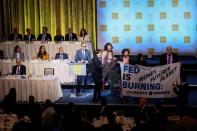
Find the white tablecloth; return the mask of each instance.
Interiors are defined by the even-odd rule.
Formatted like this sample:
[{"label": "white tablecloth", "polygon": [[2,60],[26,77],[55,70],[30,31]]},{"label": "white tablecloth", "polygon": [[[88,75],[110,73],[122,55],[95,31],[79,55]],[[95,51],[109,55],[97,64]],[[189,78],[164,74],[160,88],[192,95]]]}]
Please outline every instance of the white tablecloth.
[{"label": "white tablecloth", "polygon": [[[29,74],[36,76],[44,76],[44,68],[54,68],[54,75],[58,77],[61,83],[64,83],[75,82],[75,77],[69,75],[69,71],[68,64],[70,61],[66,60],[62,61],[61,60],[45,61],[30,60],[29,63],[26,59],[26,61],[22,63],[22,64],[26,66],[26,75],[31,75]],[[16,64],[15,60],[0,60],[0,70],[2,75],[10,74],[12,71],[12,66],[16,65]]]},{"label": "white tablecloth", "polygon": [[8,94],[9,90],[13,87],[16,88],[17,100],[18,101],[28,101],[29,96],[32,95],[34,96],[36,101],[40,102],[44,102],[47,99],[49,99],[54,102],[55,101],[61,97],[63,96],[61,88],[60,83],[57,77],[51,76],[51,77],[33,78],[28,79],[28,78],[23,79],[15,77],[16,76],[7,76],[5,77],[1,77],[0,80],[0,100],[2,101],[5,95]]},{"label": "white tablecloth", "polygon": [[[55,55],[58,51],[59,53],[59,47],[63,47],[66,53],[67,53],[70,60],[74,58],[76,51],[77,50],[81,48],[81,42],[69,42],[67,41],[60,43],[51,42],[43,43],[40,41],[35,41],[32,43],[27,43],[24,41],[16,42],[12,41],[8,41],[6,42],[1,42],[0,45],[0,50],[3,50],[4,52],[5,57],[10,59],[11,58],[14,51],[14,47],[17,45],[18,45],[22,48],[21,49],[23,53],[24,51],[25,59],[31,59],[35,57],[39,50],[39,47],[42,45],[44,45],[46,49],[46,50],[49,54],[49,58],[51,59],[55,58]],[[92,53],[92,44],[91,42],[87,42],[87,49],[89,49]]]}]

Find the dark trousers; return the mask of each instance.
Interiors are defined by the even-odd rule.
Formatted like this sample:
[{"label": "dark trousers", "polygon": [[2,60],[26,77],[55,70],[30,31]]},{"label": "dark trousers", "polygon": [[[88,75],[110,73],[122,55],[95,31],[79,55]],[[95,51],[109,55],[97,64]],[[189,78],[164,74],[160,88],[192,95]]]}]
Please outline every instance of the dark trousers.
[{"label": "dark trousers", "polygon": [[102,79],[96,78],[92,78],[94,79],[95,87],[94,85],[94,90],[93,99],[97,99],[101,97],[101,91],[102,83]]},{"label": "dark trousers", "polygon": [[77,76],[77,85],[76,92],[77,94],[80,93],[80,89],[84,81],[84,87],[88,86],[87,85],[87,76]]}]

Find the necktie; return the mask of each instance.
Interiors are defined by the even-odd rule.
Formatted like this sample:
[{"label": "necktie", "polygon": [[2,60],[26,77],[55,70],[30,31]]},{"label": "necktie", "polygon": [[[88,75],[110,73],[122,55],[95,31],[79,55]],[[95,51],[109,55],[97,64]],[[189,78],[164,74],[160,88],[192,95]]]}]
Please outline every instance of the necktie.
[{"label": "necktie", "polygon": [[29,34],[28,39],[30,42],[31,40],[31,36]]},{"label": "necktie", "polygon": [[171,62],[171,54],[168,55],[168,60],[167,64],[170,64]]},{"label": "necktie", "polygon": [[45,41],[46,35],[47,34],[43,34],[42,37],[42,41]]},{"label": "necktie", "polygon": [[72,41],[72,34],[69,34],[69,41]]},{"label": "necktie", "polygon": [[18,35],[16,33],[14,36],[14,41],[17,41],[18,39]]},{"label": "necktie", "polygon": [[85,50],[82,50],[83,60],[85,59]]},{"label": "necktie", "polygon": [[20,75],[20,66],[17,66],[16,75]]},{"label": "necktie", "polygon": [[63,60],[63,54],[60,54],[60,59]]}]

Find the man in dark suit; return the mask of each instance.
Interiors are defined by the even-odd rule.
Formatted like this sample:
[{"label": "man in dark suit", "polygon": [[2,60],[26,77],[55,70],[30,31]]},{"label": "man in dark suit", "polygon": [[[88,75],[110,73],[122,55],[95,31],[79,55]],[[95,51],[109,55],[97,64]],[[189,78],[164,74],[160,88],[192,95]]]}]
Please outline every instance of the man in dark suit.
[{"label": "man in dark suit", "polygon": [[64,51],[63,47],[60,47],[59,49],[59,53],[56,53],[55,58],[56,59],[62,59],[60,60],[68,59],[68,54],[64,53]]},{"label": "man in dark suit", "polygon": [[91,67],[91,71],[95,86],[94,87],[94,92],[92,101],[94,102],[98,100],[99,98],[100,100],[101,95],[102,79],[102,65],[101,61],[102,57],[101,59],[102,55],[101,50],[97,49],[96,49],[94,53],[94,55],[92,61]]},{"label": "man in dark suit", "polygon": [[27,28],[26,31],[27,35],[24,35],[24,41],[35,41],[36,39],[34,33],[33,35],[30,28]]},{"label": "man in dark suit", "polygon": [[161,55],[160,60],[160,65],[171,64],[171,63],[175,63],[179,61],[178,55],[176,55],[176,54],[172,52],[172,47],[171,46],[167,46],[166,51],[166,53]]},{"label": "man in dark suit", "polygon": [[59,42],[64,41],[64,37],[61,35],[61,31],[62,30],[58,29],[56,31],[56,36],[54,37],[54,41],[57,42]]},{"label": "man in dark suit", "polygon": [[[85,48],[88,46],[84,43],[81,44],[81,49],[77,50],[76,53],[75,58],[75,62],[80,63],[86,63],[86,67],[87,73],[87,75],[89,71],[88,70],[89,65],[88,67],[88,65],[91,61],[91,52]],[[87,76],[77,76],[77,84],[78,84],[76,93],[78,94],[76,95],[80,95],[80,87],[82,83],[83,79],[84,81],[84,85],[86,88],[87,84]]]},{"label": "man in dark suit", "polygon": [[1,49],[0,52],[0,59],[4,59],[4,53]]},{"label": "man in dark suit", "polygon": [[21,59],[18,59],[17,57],[16,61],[16,65],[14,67],[13,65],[12,71],[12,75],[26,75],[26,67],[25,66],[20,63],[22,63]]},{"label": "man in dark suit", "polygon": [[74,32],[73,34],[73,31],[71,27],[68,27],[68,32],[65,36],[65,41],[77,41],[77,36]]},{"label": "man in dark suit", "polygon": [[14,28],[14,33],[9,36],[9,40],[12,41],[22,41],[23,39],[22,35],[20,34],[18,28]]},{"label": "man in dark suit", "polygon": [[43,33],[38,36],[37,40],[40,41],[52,41],[51,33],[50,35],[48,32],[48,28],[47,27],[43,27],[42,30]]}]

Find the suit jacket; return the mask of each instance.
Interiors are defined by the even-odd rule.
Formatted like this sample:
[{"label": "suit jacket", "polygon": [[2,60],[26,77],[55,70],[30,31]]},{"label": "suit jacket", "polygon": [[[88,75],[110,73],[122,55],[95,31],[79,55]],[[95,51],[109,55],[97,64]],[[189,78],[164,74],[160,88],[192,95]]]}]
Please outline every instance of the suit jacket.
[{"label": "suit jacket", "polygon": [[[20,65],[20,75],[26,75],[26,66],[22,65]],[[12,75],[15,75],[16,74],[17,66],[16,64],[14,67],[13,65],[12,71]]]},{"label": "suit jacket", "polygon": [[[10,35],[9,38],[10,41],[13,41],[14,39],[15,34],[14,33]],[[21,41],[23,40],[23,39],[22,35],[18,33],[18,35],[17,39]]]},{"label": "suit jacket", "polygon": [[[47,33],[46,34],[45,40],[49,41],[53,41],[52,40],[51,34]],[[42,39],[42,35],[44,34],[40,34],[37,39],[39,41],[43,40]]]},{"label": "suit jacket", "polygon": [[[22,52],[19,53],[19,58],[22,60],[26,59],[25,58],[24,53]],[[13,53],[12,58],[12,59],[16,59],[17,57],[17,53]]]},{"label": "suit jacket", "polygon": [[[162,55],[161,54],[160,61],[160,65],[164,65],[167,64],[167,53],[166,53]],[[177,55],[173,53],[172,52],[172,56],[173,62],[171,63],[175,63],[180,61],[178,55]]]},{"label": "suit jacket", "polygon": [[92,60],[91,67],[92,76],[96,79],[98,78],[99,79],[103,78],[102,77],[102,64],[98,57],[95,55]]},{"label": "suit jacket", "polygon": [[[77,35],[74,33],[72,33],[72,40],[70,41],[72,41],[76,40],[77,42]],[[69,33],[65,35],[65,41],[69,41]]]},{"label": "suit jacket", "polygon": [[188,92],[189,88],[188,90],[189,86],[186,82],[182,84],[177,86],[176,88],[173,88],[173,90],[177,95],[177,103],[178,105],[184,107],[182,106],[187,106],[188,102]]},{"label": "suit jacket", "polygon": [[83,59],[82,49],[78,50],[77,51],[75,57],[75,61],[78,62],[82,60],[87,61],[88,61],[89,64],[91,61],[91,54],[89,50],[85,49],[85,55]]},{"label": "suit jacket", "polygon": [[62,35],[58,36],[57,35],[54,37],[54,41],[59,41],[57,42],[61,41],[64,41],[64,37]]},{"label": "suit jacket", "polygon": [[[63,59],[68,59],[68,54],[64,53],[63,54]],[[60,59],[60,53],[56,53],[55,58],[56,59]]]},{"label": "suit jacket", "polygon": [[0,52],[0,59],[4,59],[4,53],[1,49]]},{"label": "suit jacket", "polygon": [[[30,37],[30,41],[32,41],[36,40],[36,38],[34,34],[31,34]],[[24,41],[29,41],[29,39],[28,35],[24,35]]]}]

